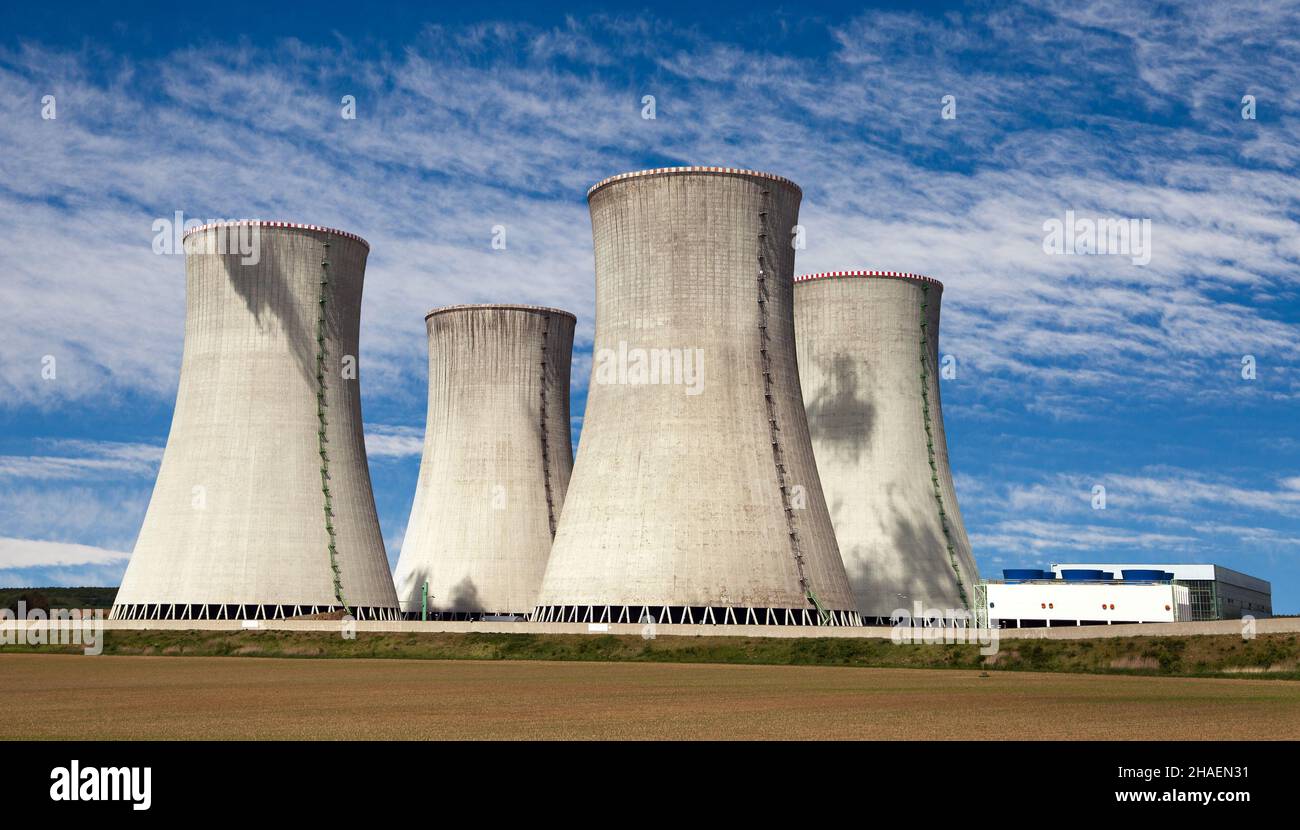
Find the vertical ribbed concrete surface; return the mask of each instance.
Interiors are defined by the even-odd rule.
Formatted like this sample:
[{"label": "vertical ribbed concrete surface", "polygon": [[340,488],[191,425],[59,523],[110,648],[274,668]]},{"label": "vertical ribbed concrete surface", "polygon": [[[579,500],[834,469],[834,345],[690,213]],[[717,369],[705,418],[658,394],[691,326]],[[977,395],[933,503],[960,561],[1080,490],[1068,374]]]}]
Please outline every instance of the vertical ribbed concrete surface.
[{"label": "vertical ribbed concrete surface", "polygon": [[836,272],[832,275],[802,275],[795,282],[796,341],[804,396],[818,467],[858,609],[866,617],[889,616],[899,608],[911,613],[917,600],[927,609],[964,610],[979,577],[958,506],[947,450],[940,399],[938,338],[943,285],[929,278],[873,272]]},{"label": "vertical ribbed concrete surface", "polygon": [[[852,599],[816,471],[801,398],[793,338],[791,229],[797,223],[800,189],[778,176],[712,168],[678,168],[617,176],[598,185],[588,194],[594,237],[597,306],[592,377],[575,468],[538,604],[537,619],[641,619],[647,611],[655,621],[742,622],[753,608],[759,622],[771,622],[766,609],[775,609],[778,623],[852,623]],[[703,359],[699,377],[658,374],[659,383],[640,382],[638,350],[659,351],[671,367]],[[810,589],[831,616],[821,620],[808,597]]]},{"label": "vertical ribbed concrete surface", "polygon": [[[231,227],[201,229],[186,236],[187,311],[181,375],[170,434],[148,511],[116,600],[115,616],[196,618],[274,616],[341,610],[331,565],[336,561],[344,600],[360,617],[393,616],[396,600],[376,513],[366,457],[356,362],[362,286],[368,247],[361,239],[338,231],[277,223],[255,223],[261,246],[256,265],[206,247]],[[321,468],[330,495],[328,516]]]},{"label": "vertical ribbed concrete surface", "polygon": [[428,583],[430,613],[445,617],[532,613],[572,470],[569,398],[574,315],[561,310],[528,306],[484,305],[440,308],[427,315],[429,363],[427,424],[419,480],[396,573],[398,594],[407,615],[421,612],[423,585]]}]

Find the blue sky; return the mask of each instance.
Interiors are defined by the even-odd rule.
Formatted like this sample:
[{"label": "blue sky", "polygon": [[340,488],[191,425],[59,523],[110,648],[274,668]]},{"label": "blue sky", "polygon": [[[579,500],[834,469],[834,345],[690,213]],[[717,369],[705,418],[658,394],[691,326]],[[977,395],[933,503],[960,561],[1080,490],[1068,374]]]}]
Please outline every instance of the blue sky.
[{"label": "blue sky", "polygon": [[[590,361],[594,298],[586,187],[611,173],[670,164],[742,165],[784,174],[803,186],[801,272],[871,267],[931,274],[946,283],[941,351],[957,358],[958,376],[943,383],[944,409],[960,503],[983,571],[1058,561],[1213,561],[1272,580],[1278,612],[1300,613],[1300,155],[1300,8],[1296,3],[1160,5],[1047,1],[1021,4],[719,6],[467,5],[449,11],[321,2],[269,15],[252,4],[11,6],[0,29],[0,560],[0,584],[116,584],[143,517],[167,432],[177,382],[184,309],[183,259],[152,253],[153,222],[182,210],[190,218],[276,218],[348,228],[372,242],[362,323],[363,394],[373,478],[390,561],[397,560],[418,469],[425,397],[424,311],[453,302],[525,302],[565,307],[579,315],[574,378],[575,429],[579,428]],[[1066,215],[1150,219],[1152,260],[1045,253],[1043,222]],[[357,97],[356,121],[338,116],[342,95]],[[492,250],[491,227],[507,226],[509,248]],[[57,119],[41,119],[41,97],[56,95]],[[656,96],[657,118],[641,119],[641,97]],[[1241,118],[1242,96],[1256,96],[1257,119]],[[941,119],[942,96],[956,96],[956,119]],[[41,377],[44,355],[58,357],[56,380]],[[1106,510],[1092,509],[1093,486],[1106,487]],[[1244,355],[1254,356],[1255,379],[1241,377]]]}]

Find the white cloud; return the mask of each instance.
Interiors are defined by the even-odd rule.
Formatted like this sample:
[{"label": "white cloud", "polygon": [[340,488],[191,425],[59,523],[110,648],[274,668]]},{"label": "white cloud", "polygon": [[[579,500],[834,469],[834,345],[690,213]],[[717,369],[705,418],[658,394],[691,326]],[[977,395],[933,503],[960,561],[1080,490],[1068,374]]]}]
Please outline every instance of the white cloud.
[{"label": "white cloud", "polygon": [[[1274,120],[1228,129],[1212,98],[1239,80],[1269,90],[1289,88],[1296,49],[1278,46],[1263,63],[1224,44],[1286,22],[1286,10],[1259,7],[1249,22],[1175,12],[1178,25],[1153,23],[1110,5],[1045,5],[948,16],[873,12],[825,33],[831,49],[805,58],[718,42],[653,19],[592,18],[545,30],[518,23],[428,28],[403,51],[368,57],[346,42],[328,48],[287,41],[275,49],[223,44],[187,49],[99,78],[93,57],[30,46],[0,53],[0,172],[9,184],[0,206],[14,221],[0,230],[0,245],[27,252],[0,290],[0,320],[17,333],[0,378],[9,405],[44,405],[130,391],[165,400],[176,385],[184,310],[182,262],[149,252],[150,222],[179,208],[197,216],[275,216],[351,228],[373,242],[362,321],[366,395],[401,403],[421,402],[422,311],[450,302],[517,301],[563,306],[579,314],[579,348],[590,343],[594,307],[589,230],[582,195],[590,182],[647,161],[747,164],[788,174],[803,184],[810,245],[798,262],[803,271],[865,266],[929,272],[947,282],[945,346],[981,377],[1018,379],[1019,385],[987,383],[1000,396],[1034,400],[1055,419],[1076,417],[1078,397],[1246,395],[1228,358],[1250,351],[1276,370],[1259,381],[1284,400],[1296,398],[1300,328],[1268,310],[1280,289],[1297,286],[1300,188],[1285,158],[1297,148],[1296,107],[1285,94],[1270,102]],[[1043,255],[1041,222],[1066,210],[1152,219],[1157,254],[1146,269],[1116,258]],[[1043,100],[1071,107],[1110,87],[1127,109],[1059,117]],[[65,95],[58,122],[44,122],[31,102],[47,87]],[[938,121],[939,95],[952,89],[960,96],[957,122]],[[1196,104],[1183,122],[1166,116],[1171,99],[1188,90]],[[642,91],[659,93],[659,117],[651,123],[638,117]],[[338,89],[358,96],[357,121],[338,118]],[[506,225],[510,248],[490,250],[490,228]],[[44,354],[60,359],[56,382],[39,375]],[[1236,285],[1256,298],[1224,300],[1222,290]],[[992,59],[1015,52],[1019,70]]]},{"label": "white cloud", "polygon": [[153,477],[162,458],[163,448],[155,445],[108,442],[54,440],[46,442],[53,450],[71,454],[12,456],[0,456],[0,479],[9,478],[41,481],[60,480],[82,480],[93,478]]},{"label": "white cloud", "polygon": [[98,481],[55,481],[0,486],[0,536],[67,541],[86,541],[109,548],[126,550],[132,548],[144,517],[153,483],[152,479],[128,481],[107,477]]},{"label": "white cloud", "polygon": [[388,458],[421,457],[423,450],[423,428],[404,426],[376,424],[370,424],[366,426],[365,441],[368,458]]},{"label": "white cloud", "polygon": [[130,557],[129,553],[80,544],[0,537],[0,571],[35,568],[59,568],[72,566],[93,565],[98,566],[124,564]]},{"label": "white cloud", "polygon": [[1195,536],[1138,531],[1101,525],[1077,524],[1031,520],[1014,520],[994,523],[988,531],[972,535],[973,546],[985,553],[1039,554],[1054,551],[1080,551],[1136,548],[1174,553],[1183,553],[1192,550],[1197,540]]},{"label": "white cloud", "polygon": [[1223,477],[1213,477],[1199,472],[1175,468],[1154,468],[1141,474],[1121,473],[1062,473],[1037,481],[994,484],[981,488],[979,506],[1023,515],[1029,513],[1052,515],[1085,514],[1093,511],[1093,488],[1099,485],[1105,488],[1107,510],[1147,516],[1211,509],[1232,510],[1244,509],[1290,517],[1300,517],[1300,491],[1291,485],[1291,478],[1280,479],[1276,488],[1250,487]]}]

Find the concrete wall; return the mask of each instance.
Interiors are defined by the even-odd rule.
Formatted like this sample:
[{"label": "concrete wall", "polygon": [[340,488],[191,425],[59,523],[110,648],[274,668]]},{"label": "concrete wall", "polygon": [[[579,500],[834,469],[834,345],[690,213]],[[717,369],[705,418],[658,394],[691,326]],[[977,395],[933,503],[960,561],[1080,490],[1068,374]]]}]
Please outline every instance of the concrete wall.
[{"label": "concrete wall", "polygon": [[[799,188],[776,176],[688,168],[623,176],[599,185],[589,194],[595,252],[597,310],[593,374],[574,472],[538,605],[640,605],[808,608],[793,540],[797,540],[807,581],[827,609],[849,611],[852,601],[814,463],[802,403],[793,341],[791,228],[798,222]],[[634,383],[636,349],[663,349],[703,360],[702,384],[678,383]],[[777,435],[785,471],[778,471],[771,441]],[[799,502],[787,517],[781,486]],[[623,361],[630,373],[601,374]],[[760,304],[760,261],[767,295]],[[772,422],[764,394],[771,391]]]},{"label": "concrete wall", "polygon": [[[959,579],[971,603],[978,574],[960,512],[950,470],[940,399],[938,340],[942,286],[934,281],[877,276],[867,272],[845,272],[854,276],[802,276],[795,283],[795,315],[799,366],[816,460],[858,609],[867,617],[888,616],[919,601],[926,609],[961,609],[966,606],[958,587]],[[922,397],[922,358],[933,434],[933,450],[948,533],[946,538],[933,488]],[[955,558],[946,550],[949,537],[955,549]]]},{"label": "concrete wall", "polygon": [[432,311],[426,319],[429,354],[428,412],[420,476],[395,578],[404,610],[419,611],[423,583],[428,580],[432,611],[470,613],[529,613],[534,608],[572,469],[569,405],[569,380],[575,317],[566,311],[536,307],[493,305],[454,307]]},{"label": "concrete wall", "polygon": [[[395,607],[396,601],[376,513],[365,452],[358,376],[343,378],[346,356],[355,367],[363,277],[369,246],[350,235],[316,228],[258,226],[260,261],[244,265],[239,255],[201,252],[186,253],[187,307],[181,376],[170,434],[148,511],[117,598],[118,606],[210,604],[337,606],[324,512],[318,432],[317,327],[322,273],[328,271],[324,375],[329,468],[338,561],[345,600],[354,608]],[[201,245],[211,229],[187,237],[187,246]]]},{"label": "concrete wall", "polygon": [[[526,622],[358,621],[346,627],[359,634],[388,632],[412,634],[421,633],[590,634],[634,635],[664,637],[725,636],[783,638],[891,639],[892,629],[881,626],[853,627],[824,627],[741,625],[664,625],[618,624],[600,625]],[[1243,635],[1243,621],[1229,621],[1080,626],[1025,629],[1003,629],[996,631],[999,640],[1056,639],[1070,640],[1146,636]],[[102,622],[103,630],[186,630],[219,631],[257,630],[303,632],[344,632],[344,623],[336,620],[268,621],[142,621],[112,620]],[[1254,634],[1300,633],[1300,618],[1273,618],[1254,621]],[[0,631],[51,630],[49,621],[0,621]],[[899,631],[900,638],[912,642],[923,642],[935,629],[905,628]],[[97,624],[91,621],[55,624],[55,631],[89,630]],[[974,629],[966,634],[980,635]]]}]

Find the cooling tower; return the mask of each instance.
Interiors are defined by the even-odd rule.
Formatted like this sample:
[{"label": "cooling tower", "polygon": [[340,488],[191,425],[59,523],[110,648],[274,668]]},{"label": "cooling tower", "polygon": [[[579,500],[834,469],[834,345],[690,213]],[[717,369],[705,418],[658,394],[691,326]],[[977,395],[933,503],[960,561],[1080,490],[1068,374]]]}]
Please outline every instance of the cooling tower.
[{"label": "cooling tower", "polygon": [[942,283],[927,277],[892,272],[845,271],[799,276],[795,282],[796,341],[804,398],[818,468],[858,609],[865,619],[890,616],[900,608],[911,614],[915,603],[943,612],[968,610],[978,575],[956,499],[947,452],[938,381],[938,342]]},{"label": "cooling tower", "polygon": [[[185,236],[187,301],[183,357],[173,422],[151,501],[113,610],[115,619],[166,619],[276,618],[348,610],[361,619],[395,619],[397,605],[374,503],[364,444],[357,366],[359,317],[368,243],[353,234],[312,226],[256,221],[208,225]],[[251,242],[246,253],[238,252],[237,240]]]},{"label": "cooling tower", "polygon": [[572,469],[569,405],[570,366],[575,317],[558,309],[516,305],[463,305],[433,310],[426,318],[429,346],[428,415],[419,481],[396,574],[399,598],[408,617],[424,611],[445,619],[474,619],[486,614],[530,614],[534,609]]},{"label": "cooling tower", "polygon": [[588,193],[594,236],[597,310],[592,374],[577,459],[534,619],[549,621],[850,625],[858,622],[816,470],[800,393],[793,337],[791,237],[802,193],[794,183],[774,175],[725,168],[689,167],[627,173],[598,183]]}]

